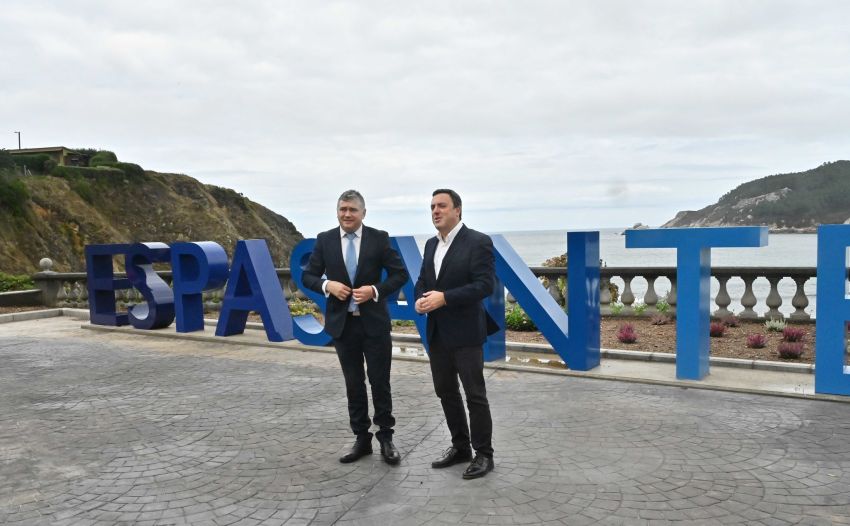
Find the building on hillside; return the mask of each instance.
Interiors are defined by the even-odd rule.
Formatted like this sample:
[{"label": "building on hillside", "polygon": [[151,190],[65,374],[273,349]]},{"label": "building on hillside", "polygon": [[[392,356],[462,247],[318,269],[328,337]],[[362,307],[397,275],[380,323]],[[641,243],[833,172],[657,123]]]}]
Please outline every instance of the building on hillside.
[{"label": "building on hillside", "polygon": [[55,147],[31,148],[11,150],[7,150],[13,157],[17,155],[34,155],[47,154],[57,165],[64,166],[87,166],[90,155],[72,150],[62,146]]}]

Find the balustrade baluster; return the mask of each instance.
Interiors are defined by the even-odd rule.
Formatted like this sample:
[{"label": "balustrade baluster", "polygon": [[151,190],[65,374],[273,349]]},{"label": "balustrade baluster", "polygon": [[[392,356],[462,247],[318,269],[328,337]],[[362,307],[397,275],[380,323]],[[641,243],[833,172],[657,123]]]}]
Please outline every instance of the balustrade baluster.
[{"label": "balustrade baluster", "polygon": [[88,296],[89,298],[88,292],[87,281],[81,282],[80,308],[89,308],[88,301]]},{"label": "balustrade baluster", "polygon": [[770,284],[770,291],[766,299],[766,304],[769,309],[765,316],[769,319],[781,319],[785,316],[780,312],[779,308],[782,304],[782,299],[778,291],[778,283],[782,276],[768,276],[767,278]]},{"label": "balustrade baluster", "polygon": [[811,316],[804,309],[810,304],[804,290],[804,286],[809,277],[796,275],[791,277],[795,282],[796,286],[796,290],[791,302],[795,309],[795,311],[790,315],[790,319],[797,321],[810,320]]},{"label": "balustrade baluster", "polygon": [[71,289],[71,299],[70,303],[73,308],[78,308],[82,305],[81,298],[82,294],[81,285],[79,281],[73,281]]},{"label": "balustrade baluster", "polygon": [[56,303],[57,307],[67,307],[66,303],[68,296],[68,292],[66,288],[68,282],[62,281],[59,287],[56,299]]},{"label": "balustrade baluster", "polygon": [[600,308],[601,314],[610,314],[611,295],[610,288],[610,277],[600,277]]},{"label": "balustrade baluster", "polygon": [[548,283],[547,289],[550,295],[559,304],[563,303],[564,297],[561,293],[559,286],[558,288],[557,278],[553,277],[550,277],[547,279]]},{"label": "balustrade baluster", "polygon": [[671,287],[666,297],[667,302],[670,307],[670,314],[675,313],[675,309],[677,302],[677,277],[675,273],[668,277]]},{"label": "balustrade baluster", "polygon": [[279,276],[280,285],[284,295],[284,297],[287,301],[291,301],[292,297],[292,292],[290,288],[290,279],[287,277]]},{"label": "balustrade baluster", "polygon": [[718,292],[715,298],[715,302],[719,308],[714,311],[713,315],[719,318],[724,318],[732,315],[732,312],[727,309],[731,303],[731,299],[727,290],[727,283],[731,276],[715,276],[719,284]]},{"label": "balustrade baluster", "polygon": [[632,306],[635,300],[635,297],[631,289],[631,283],[635,276],[633,275],[620,275],[624,282],[624,289],[620,297],[621,302],[624,306],[623,313],[632,313]]},{"label": "balustrade baluster", "polygon": [[646,275],[645,278],[647,282],[647,290],[644,296],[643,302],[647,306],[649,310],[655,310],[659,298],[655,289],[655,282],[659,276],[653,275]]},{"label": "balustrade baluster", "polygon": [[757,304],[757,299],[753,291],[753,283],[757,276],[753,274],[741,274],[741,278],[743,279],[745,286],[745,291],[741,299],[741,303],[743,310],[739,316],[740,318],[747,319],[755,319],[759,317],[753,308]]}]

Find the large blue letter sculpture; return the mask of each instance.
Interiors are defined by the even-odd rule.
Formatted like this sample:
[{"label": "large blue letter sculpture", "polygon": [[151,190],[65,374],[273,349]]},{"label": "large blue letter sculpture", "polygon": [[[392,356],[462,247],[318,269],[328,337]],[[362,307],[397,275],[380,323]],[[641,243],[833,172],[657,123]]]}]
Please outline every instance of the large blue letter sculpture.
[{"label": "large blue letter sculpture", "polygon": [[726,227],[722,228],[679,228],[632,230],[626,231],[626,248],[677,248],[677,307],[676,319],[677,340],[676,363],[677,379],[701,380],[709,373],[709,359],[710,343],[709,339],[710,275],[710,249],[721,247],[761,247],[767,245],[768,227]]},{"label": "large blue letter sculpture", "polygon": [[292,319],[281,288],[274,265],[265,240],[259,239],[239,240],[235,248],[230,277],[228,281],[216,330],[216,336],[226,336],[243,333],[249,312],[254,311],[260,313],[269,341],[279,342],[294,339]]},{"label": "large blue letter sculpture", "polygon": [[204,330],[204,317],[203,292],[214,290],[222,287],[227,280],[228,268],[228,261],[226,252],[218,243],[207,241],[203,242],[180,242],[171,245],[171,262],[173,273],[173,280],[176,320],[176,332],[183,333]]},{"label": "large blue letter sculpture", "polygon": [[[391,318],[395,320],[409,320],[414,322],[420,335],[423,346],[428,350],[427,333],[427,317],[416,313],[414,305],[415,301],[415,284],[418,279],[422,264],[422,258],[416,242],[414,236],[391,237],[392,246],[398,253],[409,274],[409,279],[398,291],[387,298]],[[405,303],[400,302],[399,297],[403,292]]]},{"label": "large blue letter sculpture", "polygon": [[815,392],[825,394],[850,395],[850,368],[845,363],[846,342],[845,327],[850,318],[850,301],[846,295],[847,272],[846,254],[850,241],[850,225],[822,225],[818,227],[817,250],[817,299],[815,373]]},{"label": "large blue letter sculpture", "polygon": [[126,254],[129,244],[100,244],[98,245],[86,245],[85,250],[87,273],[87,286],[89,298],[90,322],[96,325],[119,326],[127,325],[129,322],[127,313],[116,313],[115,291],[131,288],[129,281],[125,278],[115,279],[113,269],[113,257]]},{"label": "large blue letter sculpture", "polygon": [[[544,288],[502,235],[492,235],[496,256],[496,274],[556,351],[571,369],[580,371],[589,370],[599,365],[600,359],[599,258],[599,232],[569,232],[568,237],[568,298],[569,316]],[[504,308],[500,318],[504,324]]]},{"label": "large blue letter sculpture", "polygon": [[158,242],[137,243],[130,246],[125,255],[125,266],[128,280],[140,293],[145,301],[130,308],[128,312],[130,324],[137,329],[157,329],[169,326],[174,320],[174,298],[172,289],[154,270],[153,263],[170,262],[170,249],[167,244]]},{"label": "large blue letter sculpture", "polygon": [[[295,246],[290,256],[290,267],[292,280],[303,293],[318,306],[321,312],[325,312],[327,299],[323,294],[312,291],[303,284],[303,273],[315,246],[316,238],[305,239]],[[298,341],[306,345],[324,346],[331,342],[331,337],[325,332],[322,324],[311,314],[307,314],[294,317],[294,334]]]}]

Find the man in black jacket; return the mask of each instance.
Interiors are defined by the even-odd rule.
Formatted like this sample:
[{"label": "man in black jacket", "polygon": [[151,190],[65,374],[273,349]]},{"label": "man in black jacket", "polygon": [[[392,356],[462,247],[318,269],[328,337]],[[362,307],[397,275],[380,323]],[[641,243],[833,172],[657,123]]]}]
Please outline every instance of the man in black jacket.
[{"label": "man in black jacket", "polygon": [[[485,475],[494,468],[492,441],[492,422],[483,373],[483,345],[488,335],[498,328],[486,314],[482,301],[492,294],[494,286],[494,259],[492,242],[489,236],[466,227],[462,222],[461,197],[451,189],[438,189],[433,192],[431,204],[432,220],[439,234],[426,242],[423,264],[416,285],[416,312],[428,314],[427,331],[431,369],[435,391],[440,399],[452,439],[452,446],[431,464],[433,468],[442,468],[472,459],[463,476],[466,480]],[[469,426],[458,386],[458,377],[463,386],[469,412]],[[476,454],[473,460],[469,441]]]},{"label": "man in black jacket", "polygon": [[[352,462],[372,452],[369,412],[365,380],[367,373],[371,387],[374,410],[373,423],[379,428],[376,434],[381,446],[381,453],[386,463],[397,464],[401,457],[392,440],[394,423],[390,382],[391,356],[391,324],[386,299],[406,282],[409,276],[398,254],[391,246],[387,232],[364,226],[362,222],[366,214],[365,201],[359,192],[350,189],[341,195],[337,204],[338,227],[319,234],[303,278],[304,285],[314,291],[324,293],[328,298],[325,315],[325,331],[332,337],[345,380],[351,429],[356,436],[354,446],[338,460],[344,463]],[[383,269],[387,271],[387,278],[381,282]]]}]

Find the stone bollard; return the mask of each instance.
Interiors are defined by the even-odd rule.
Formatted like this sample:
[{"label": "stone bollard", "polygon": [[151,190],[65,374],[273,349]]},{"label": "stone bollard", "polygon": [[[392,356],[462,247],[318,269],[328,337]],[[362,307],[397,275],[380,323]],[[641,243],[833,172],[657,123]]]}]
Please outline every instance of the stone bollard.
[{"label": "stone bollard", "polygon": [[48,258],[42,258],[39,263],[41,271],[32,276],[33,281],[38,289],[42,291],[42,301],[44,305],[49,308],[55,308],[57,305],[57,299],[60,288],[62,285],[62,281],[54,277],[58,274],[51,270],[53,266],[52,260]]}]

